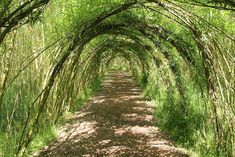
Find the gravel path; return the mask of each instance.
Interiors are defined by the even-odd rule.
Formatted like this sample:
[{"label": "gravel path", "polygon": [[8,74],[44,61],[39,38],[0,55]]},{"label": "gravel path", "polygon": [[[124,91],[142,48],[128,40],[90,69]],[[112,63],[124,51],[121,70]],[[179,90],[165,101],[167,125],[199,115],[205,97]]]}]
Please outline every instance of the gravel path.
[{"label": "gravel path", "polygon": [[58,139],[53,142],[42,150],[37,156],[42,157],[123,157],[189,157],[183,151],[177,148],[168,140],[167,136],[156,127],[156,121],[153,116],[153,110],[150,103],[141,95],[141,90],[137,84],[133,81],[128,73],[111,73],[104,81],[101,89],[80,111],[76,113],[70,118],[68,123],[61,129]]}]

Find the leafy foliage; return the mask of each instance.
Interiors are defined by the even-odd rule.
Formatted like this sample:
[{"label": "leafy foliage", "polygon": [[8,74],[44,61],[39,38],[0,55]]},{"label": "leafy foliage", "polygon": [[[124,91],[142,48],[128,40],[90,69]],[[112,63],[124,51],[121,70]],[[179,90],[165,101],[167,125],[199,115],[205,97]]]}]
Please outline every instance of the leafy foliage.
[{"label": "leafy foliage", "polygon": [[[56,1],[42,0],[19,1],[11,0],[7,1],[0,0],[0,114],[0,151],[5,156],[24,156],[31,143],[48,135],[46,127],[55,125],[63,113],[76,110],[82,105],[89,95],[98,88],[103,77],[109,70],[122,69],[132,72],[135,77],[141,84],[149,98],[156,102],[156,115],[159,119],[159,125],[179,144],[208,155],[227,156],[232,156],[232,150],[234,146],[234,82],[234,34],[235,30],[233,1],[217,1],[160,0],[143,1],[131,0],[114,0],[110,1],[104,0],[89,1],[79,0],[60,0]],[[45,134],[41,133],[45,129]]]}]

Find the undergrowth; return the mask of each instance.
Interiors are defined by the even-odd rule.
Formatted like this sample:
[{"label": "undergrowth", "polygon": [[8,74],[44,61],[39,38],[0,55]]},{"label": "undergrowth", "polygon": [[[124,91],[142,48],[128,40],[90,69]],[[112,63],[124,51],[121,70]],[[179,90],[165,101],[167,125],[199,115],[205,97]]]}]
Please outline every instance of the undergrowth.
[{"label": "undergrowth", "polygon": [[78,98],[80,99],[75,99],[74,103],[75,104],[71,106],[70,111],[71,112],[75,112],[81,107],[89,100],[92,95],[98,91],[99,91],[99,90],[101,86],[101,81],[102,81],[104,77],[103,76],[99,78],[98,78],[88,87],[82,92],[80,97]]},{"label": "undergrowth", "polygon": [[[83,106],[90,98],[93,94],[99,90],[101,86],[101,82],[103,78],[103,76],[99,78],[98,78],[90,84],[90,86],[83,90],[83,91],[77,100],[75,98],[74,102],[69,111],[65,112],[62,116],[60,116],[56,123],[52,123],[48,121],[48,123],[43,125],[45,126],[44,127],[40,129],[39,133],[36,136],[25,151],[24,156],[29,156],[36,152],[37,152],[42,148],[49,144],[49,143],[57,138],[57,131],[60,126],[67,122],[67,118],[66,118],[69,114],[73,114],[75,112],[79,110],[79,108]],[[10,136],[6,136],[6,134],[0,130],[0,157],[14,157],[15,155],[15,149],[16,151],[18,146],[17,143],[17,139],[19,139],[21,134],[15,130]]]},{"label": "undergrowth", "polygon": [[[153,102],[155,110],[155,116],[157,120],[157,126],[168,135],[171,140],[178,146],[187,149],[189,154],[196,157],[211,157],[216,156],[216,152],[214,148],[213,138],[214,140],[213,131],[213,127],[207,122],[210,118],[209,113],[207,113],[209,109],[205,109],[206,103],[210,103],[206,99],[202,97],[194,86],[187,81],[183,80],[187,86],[185,90],[187,96],[188,102],[187,104],[184,104],[185,101],[181,98],[178,92],[174,82],[171,85],[166,82],[172,82],[171,78],[167,80],[156,78],[150,75],[146,82],[146,78],[143,79],[141,75],[136,75],[135,78],[143,89],[144,90],[143,95],[149,99]],[[185,114],[182,109],[183,105],[187,105],[187,110]]]}]

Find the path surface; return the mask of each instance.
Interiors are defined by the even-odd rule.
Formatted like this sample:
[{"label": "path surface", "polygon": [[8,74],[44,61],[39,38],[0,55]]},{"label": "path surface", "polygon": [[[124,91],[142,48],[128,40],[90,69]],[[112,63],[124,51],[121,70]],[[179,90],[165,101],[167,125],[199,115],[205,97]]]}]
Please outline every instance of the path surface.
[{"label": "path surface", "polygon": [[58,139],[42,150],[42,152],[37,156],[42,157],[104,157],[108,156],[113,157],[173,157],[185,157],[189,156],[182,151],[173,146],[166,136],[155,127],[156,122],[154,121],[151,105],[141,95],[141,89],[134,82],[129,74],[125,73],[111,73],[103,83],[101,91],[93,97],[91,101],[86,105],[70,119],[68,124],[66,124],[60,132],[60,135]]}]

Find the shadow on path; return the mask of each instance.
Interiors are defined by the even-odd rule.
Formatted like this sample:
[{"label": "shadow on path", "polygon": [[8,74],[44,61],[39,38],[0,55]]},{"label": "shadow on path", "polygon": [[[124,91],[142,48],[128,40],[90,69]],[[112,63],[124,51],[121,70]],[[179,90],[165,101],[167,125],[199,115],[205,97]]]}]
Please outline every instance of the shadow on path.
[{"label": "shadow on path", "polygon": [[83,107],[80,111],[76,113],[70,118],[68,123],[60,131],[60,135],[57,140],[56,140],[42,150],[39,154],[34,156],[43,157],[97,157],[110,156],[114,157],[118,156],[127,157],[173,157],[188,157],[185,153],[172,145],[172,144],[167,138],[155,125],[156,123],[153,117],[152,108],[149,102],[141,96],[141,90],[128,73],[111,73],[103,83],[101,91],[94,96],[88,104]]}]

